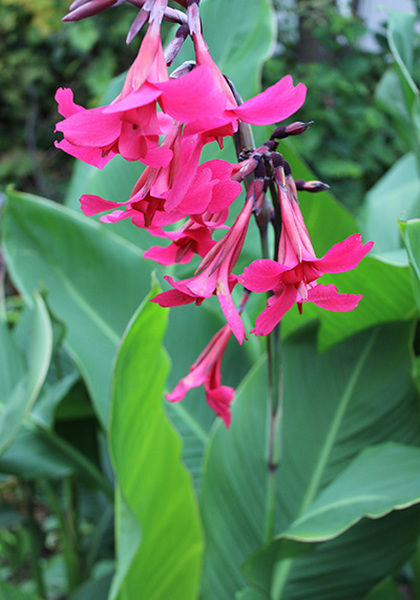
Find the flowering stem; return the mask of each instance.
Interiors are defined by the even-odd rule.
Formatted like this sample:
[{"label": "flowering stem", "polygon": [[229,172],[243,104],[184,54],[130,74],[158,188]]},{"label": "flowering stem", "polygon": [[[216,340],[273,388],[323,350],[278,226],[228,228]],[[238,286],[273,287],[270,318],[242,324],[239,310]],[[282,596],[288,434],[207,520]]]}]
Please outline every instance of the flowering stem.
[{"label": "flowering stem", "polygon": [[[274,532],[275,510],[275,497],[276,475],[280,457],[280,438],[278,434],[281,418],[281,387],[282,383],[281,370],[281,345],[280,326],[277,326],[274,331],[267,336],[267,367],[269,404],[268,427],[267,462],[267,483],[264,530],[264,541],[268,542],[272,537]],[[255,148],[251,126],[243,122],[239,122],[238,132],[234,136],[235,146],[238,158],[243,153]],[[280,208],[276,187],[270,184],[270,191],[273,198],[274,212],[275,246],[274,255],[277,253],[281,227],[280,222]],[[268,221],[256,218],[260,234],[262,258],[270,258],[268,242]],[[242,101],[230,81],[229,84],[239,104]],[[243,181],[248,189],[250,178],[255,178],[253,173]],[[271,212],[266,208],[261,210],[267,215]],[[264,204],[268,203],[269,198],[265,197]]]}]

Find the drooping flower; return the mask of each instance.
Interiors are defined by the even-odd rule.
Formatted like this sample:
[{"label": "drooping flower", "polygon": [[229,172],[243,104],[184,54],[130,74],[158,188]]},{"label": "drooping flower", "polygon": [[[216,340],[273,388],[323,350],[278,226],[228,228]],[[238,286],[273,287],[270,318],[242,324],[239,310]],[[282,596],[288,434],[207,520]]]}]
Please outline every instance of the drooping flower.
[{"label": "drooping flower", "polygon": [[230,327],[237,340],[241,344],[245,336],[245,329],[240,316],[231,296],[231,292],[237,282],[237,277],[232,272],[243,246],[250,218],[253,208],[252,184],[244,207],[227,234],[213,246],[197,269],[197,274],[190,278],[176,282],[169,276],[164,277],[174,289],[162,293],[156,296],[152,301],[163,307],[168,307],[187,304],[194,302],[198,305],[214,294],[218,298],[221,308]]},{"label": "drooping flower", "polygon": [[175,388],[165,397],[171,402],[177,402],[183,399],[188,391],[193,388],[203,385],[206,393],[206,400],[215,413],[222,418],[226,426],[229,427],[231,418],[230,406],[235,394],[235,390],[230,387],[221,385],[221,362],[231,335],[231,331],[229,326],[225,325],[212,339],[198,358],[189,369],[188,375],[181,379]]},{"label": "drooping flower", "polygon": [[263,259],[255,260],[238,279],[246,288],[254,292],[274,292],[268,300],[266,309],[256,318],[255,328],[250,332],[260,335],[266,335],[271,332],[290,308],[297,303],[300,310],[303,302],[312,302],[324,309],[342,312],[353,310],[363,296],[356,294],[340,294],[334,286],[318,284],[317,280],[325,273],[336,273],[348,271],[356,267],[364,256],[372,249],[373,242],[361,243],[361,234],[355,234],[335,245],[321,258],[316,257],[299,207],[289,183],[281,175],[277,180],[281,208],[282,224],[278,261]]}]

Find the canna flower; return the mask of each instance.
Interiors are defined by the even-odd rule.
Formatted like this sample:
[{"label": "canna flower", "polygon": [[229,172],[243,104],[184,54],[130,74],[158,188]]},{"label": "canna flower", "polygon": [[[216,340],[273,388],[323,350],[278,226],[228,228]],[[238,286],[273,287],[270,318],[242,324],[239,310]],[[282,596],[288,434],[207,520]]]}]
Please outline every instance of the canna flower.
[{"label": "canna flower", "polygon": [[237,282],[237,277],[232,272],[243,246],[250,218],[253,208],[253,202],[252,193],[248,193],[245,205],[229,232],[215,244],[198,267],[194,277],[176,282],[169,276],[164,277],[174,289],[162,293],[156,296],[152,301],[163,307],[168,307],[187,304],[194,302],[199,305],[207,298],[216,295],[219,301],[221,308],[230,327],[237,340],[241,344],[245,336],[245,329],[231,296],[231,292]]},{"label": "canna flower", "polygon": [[206,398],[207,402],[217,415],[221,417],[228,429],[231,418],[230,405],[236,392],[233,388],[221,385],[221,362],[232,332],[226,324],[213,338],[195,362],[190,368],[188,375],[181,379],[175,388],[166,397],[169,402],[177,402],[182,400],[190,389],[203,385],[206,393]]},{"label": "canna flower", "polygon": [[312,302],[323,309],[342,312],[353,310],[363,296],[355,294],[340,294],[334,286],[318,284],[317,280],[325,273],[336,273],[348,271],[356,267],[364,256],[372,249],[373,242],[361,243],[361,234],[355,234],[335,245],[321,258],[317,258],[314,251],[290,181],[281,176],[277,178],[281,210],[282,224],[278,261],[263,259],[255,260],[238,279],[249,290],[255,292],[274,292],[268,300],[266,309],[256,318],[255,328],[250,332],[259,335],[268,335],[281,320],[286,312],[297,302],[300,311],[303,302]]}]

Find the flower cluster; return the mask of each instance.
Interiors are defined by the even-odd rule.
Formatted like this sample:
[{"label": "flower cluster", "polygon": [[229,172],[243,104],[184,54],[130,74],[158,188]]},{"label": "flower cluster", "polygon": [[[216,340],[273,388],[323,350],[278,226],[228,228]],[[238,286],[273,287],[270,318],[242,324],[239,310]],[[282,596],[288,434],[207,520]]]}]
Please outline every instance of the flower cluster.
[{"label": "flower cluster", "polygon": [[[196,302],[198,306],[206,299],[216,296],[227,323],[213,338],[188,373],[167,397],[169,401],[180,401],[189,389],[203,384],[209,404],[228,426],[234,390],[221,385],[221,360],[231,335],[241,344],[247,335],[240,315],[246,303],[237,307],[232,297],[234,286],[243,285],[248,292],[270,292],[266,308],[257,319],[252,333],[265,336],[270,333],[295,303],[301,311],[303,302],[312,302],[327,310],[346,311],[356,308],[361,296],[337,293],[336,287],[317,283],[324,272],[333,273],[353,269],[371,248],[372,243],[363,244],[357,234],[330,249],[324,257],[316,258],[297,200],[297,188],[317,191],[325,186],[318,182],[294,182],[288,165],[276,150],[280,138],[302,133],[309,125],[301,123],[277,127],[270,140],[258,149],[243,148],[236,165],[216,158],[200,164],[201,151],[206,144],[215,141],[222,147],[226,136],[237,136],[243,124],[270,125],[286,119],[298,110],[305,100],[306,88],[302,83],[295,86],[288,75],[260,94],[242,103],[211,57],[202,34],[198,0],[179,1],[187,13],[169,8],[166,0],[140,0],[132,3],[141,7],[127,36],[130,42],[146,23],[147,28],[137,56],[129,70],[120,94],[108,105],[88,110],[74,103],[71,89],[58,89],[56,97],[60,114],[64,117],[55,127],[64,137],[56,146],[79,159],[101,169],[117,154],[141,166],[139,177],[128,199],[106,199],[93,195],[83,195],[80,200],[84,215],[104,213],[99,220],[110,223],[129,218],[135,226],[147,229],[153,236],[168,239],[169,245],[149,247],[144,256],[164,265],[190,262],[196,254],[202,259],[193,276],[180,281],[165,277],[170,288],[152,300],[164,308]],[[252,214],[261,230],[272,224],[276,233],[274,260],[266,258],[256,260],[239,275],[233,272],[243,246]],[[75,0],[65,20],[86,18],[125,0]],[[196,59],[169,73],[168,69],[188,35],[192,40]],[[164,52],[161,40],[161,25],[163,19],[179,23],[179,30]],[[230,207],[242,191],[242,182],[246,187],[245,202],[232,226],[226,225]],[[214,238],[216,228],[226,232],[217,242]],[[267,189],[272,193],[272,203],[268,200]]]}]

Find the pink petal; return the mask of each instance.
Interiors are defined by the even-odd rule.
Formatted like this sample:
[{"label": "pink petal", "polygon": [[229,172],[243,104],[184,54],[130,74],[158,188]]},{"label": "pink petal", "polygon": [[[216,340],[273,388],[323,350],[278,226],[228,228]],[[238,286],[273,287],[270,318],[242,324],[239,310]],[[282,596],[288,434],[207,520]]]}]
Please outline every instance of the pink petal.
[{"label": "pink petal", "polygon": [[130,92],[125,98],[115,101],[110,105],[103,108],[104,114],[108,114],[119,113],[141,107],[154,102],[161,95],[161,91],[147,81],[139,90]]},{"label": "pink petal", "polygon": [[244,273],[239,276],[239,281],[247,289],[254,292],[265,292],[273,290],[278,286],[281,281],[281,275],[288,269],[284,265],[280,265],[278,262],[268,259],[260,259],[255,261],[248,267],[244,269]]},{"label": "pink petal", "polygon": [[195,68],[189,73],[177,79],[171,79],[166,82],[155,84],[158,89],[162,91],[162,95],[160,99],[160,103],[164,112],[168,114],[178,121],[184,123],[188,123],[195,120],[215,115],[216,117],[222,113],[227,103],[226,97],[222,93],[211,75],[210,69],[204,65]]},{"label": "pink petal", "polygon": [[257,125],[269,125],[283,120],[289,117],[301,107],[304,102],[306,94],[306,86],[300,83],[294,88],[291,75],[287,75],[278,82],[253,98],[244,102],[243,104],[231,110],[240,120]]},{"label": "pink petal", "polygon": [[273,296],[267,301],[267,308],[256,318],[255,328],[250,332],[264,336],[271,332],[281,320],[284,315],[295,303],[298,295],[296,289],[292,286],[285,286],[281,294]]},{"label": "pink petal", "polygon": [[75,104],[73,100],[73,93],[71,89],[67,88],[59,88],[55,95],[55,99],[58,104],[58,111],[62,116],[66,118],[81,111],[84,111],[85,109],[79,105]]},{"label": "pink petal", "polygon": [[120,203],[107,201],[98,196],[94,195],[82,195],[80,199],[81,209],[83,213],[87,216],[91,216],[101,212],[108,211],[114,208],[118,208],[126,204],[124,203]]},{"label": "pink petal", "polygon": [[188,295],[176,289],[160,293],[154,298],[151,301],[158,304],[162,307],[170,307],[183,305],[191,303],[197,300],[195,297]]},{"label": "pink petal", "polygon": [[55,147],[59,148],[68,154],[78,159],[99,169],[102,169],[116,154],[114,151],[109,151],[105,153],[99,148],[93,148],[78,146],[69,143],[65,138],[59,142],[54,142]]},{"label": "pink petal", "polygon": [[221,417],[227,428],[229,428],[231,419],[230,405],[235,395],[235,391],[233,388],[226,386],[221,386],[214,389],[206,389],[206,399],[209,405],[219,417]]},{"label": "pink petal", "polygon": [[219,301],[224,316],[239,344],[241,345],[246,334],[244,326],[240,316],[231,296],[231,292],[227,283],[227,281],[223,281],[219,278],[217,281],[216,295]]},{"label": "pink petal", "polygon": [[79,146],[85,146],[104,147],[114,143],[120,134],[121,126],[121,121],[118,115],[108,115],[104,114],[102,108],[93,108],[95,109],[84,110],[74,114],[64,120],[57,123],[56,130],[62,132],[67,140],[72,143]]},{"label": "pink petal", "polygon": [[194,256],[194,252],[191,250],[187,250],[181,259],[177,261],[177,254],[180,248],[177,244],[170,244],[168,247],[156,246],[150,248],[143,254],[143,258],[151,259],[160,264],[165,265],[171,265],[176,263],[181,264],[185,264],[189,262],[192,258]]},{"label": "pink petal", "polygon": [[316,267],[324,272],[333,273],[344,272],[355,268],[366,254],[370,251],[373,246],[373,242],[371,241],[361,245],[361,234],[354,234],[345,240],[334,245],[322,258],[317,260]]},{"label": "pink petal", "polygon": [[323,285],[319,284],[308,290],[308,301],[314,302],[318,306],[324,309],[339,312],[346,312],[355,309],[363,296],[355,294],[342,294],[338,293],[336,287],[333,285]]}]

